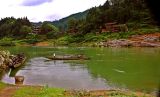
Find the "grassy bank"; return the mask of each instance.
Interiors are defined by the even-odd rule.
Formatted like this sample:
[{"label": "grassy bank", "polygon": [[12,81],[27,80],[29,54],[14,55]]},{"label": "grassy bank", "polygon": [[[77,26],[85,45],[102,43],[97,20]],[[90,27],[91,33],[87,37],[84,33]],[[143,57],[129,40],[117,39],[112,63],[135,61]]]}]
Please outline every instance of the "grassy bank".
[{"label": "grassy bank", "polygon": [[139,92],[124,91],[116,90],[105,90],[89,91],[85,91],[67,90],[67,91],[63,89],[55,88],[50,88],[46,86],[45,87],[33,86],[22,86],[8,85],[1,82],[0,83],[0,95],[4,95],[4,94],[9,92],[10,96],[8,97],[156,97],[152,95]]},{"label": "grassy bank", "polygon": [[23,87],[21,88],[14,93],[13,97],[64,97],[63,92],[65,91],[63,89],[59,89],[44,87],[41,88],[37,87]]},{"label": "grassy bank", "polygon": [[50,39],[46,41],[48,42],[50,46],[84,46],[95,47],[100,46],[96,44],[100,44],[98,43],[109,40],[118,39],[127,39],[134,35],[139,35],[150,34],[160,32],[160,29],[156,27],[152,27],[154,28],[144,28],[133,30],[126,32],[120,32],[116,33],[110,32],[98,33],[100,34],[93,33],[89,33],[84,35],[80,34],[71,35],[67,35],[54,39]]},{"label": "grassy bank", "polygon": [[15,39],[8,37],[2,38],[0,41],[0,46],[22,46],[26,45],[41,46],[84,46],[95,47],[99,46],[97,44],[104,41],[116,39],[127,39],[131,37],[133,35],[137,35],[150,34],[160,32],[160,29],[157,27],[152,27],[148,28],[143,28],[135,29],[131,28],[131,30],[127,32],[120,32],[116,33],[110,32],[105,32],[97,34],[95,33],[89,33],[84,35],[82,34],[77,34],[71,35],[69,34],[63,35],[59,37],[49,39],[44,35],[40,35],[36,36],[39,38],[23,39]]},{"label": "grassy bank", "polygon": [[6,87],[7,85],[1,82],[0,83],[0,91]]},{"label": "grassy bank", "polygon": [[[0,96],[3,94],[1,93],[5,94],[5,93],[7,94],[9,92],[13,92],[9,94],[13,94],[9,96],[11,97],[62,97],[66,96],[62,93],[64,93],[64,89],[54,88],[43,87],[35,86],[22,86],[8,85],[1,82],[0,83]],[[5,91],[8,90],[10,91]]]}]

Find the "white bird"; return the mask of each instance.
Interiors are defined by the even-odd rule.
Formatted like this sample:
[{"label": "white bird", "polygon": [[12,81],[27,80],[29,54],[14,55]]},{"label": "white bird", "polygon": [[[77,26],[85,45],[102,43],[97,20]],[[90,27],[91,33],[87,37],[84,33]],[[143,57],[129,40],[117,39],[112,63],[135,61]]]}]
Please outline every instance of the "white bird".
[{"label": "white bird", "polygon": [[112,69],[115,71],[121,73],[125,73],[125,71],[117,70],[119,69]]}]

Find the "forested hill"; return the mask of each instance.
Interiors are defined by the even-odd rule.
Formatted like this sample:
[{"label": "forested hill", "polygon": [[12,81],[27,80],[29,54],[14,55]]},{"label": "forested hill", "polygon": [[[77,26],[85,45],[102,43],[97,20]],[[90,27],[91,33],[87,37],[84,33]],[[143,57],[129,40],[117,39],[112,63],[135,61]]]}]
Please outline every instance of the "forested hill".
[{"label": "forested hill", "polygon": [[56,21],[51,22],[52,24],[61,29],[66,30],[67,28],[68,20],[73,19],[79,20],[80,19],[84,19],[86,16],[88,12],[88,10],[86,10],[86,11],[73,14],[69,16]]},{"label": "forested hill", "polygon": [[104,4],[104,5],[98,7],[94,7],[86,11],[74,14],[67,17],[59,20],[60,21],[56,21],[50,22],[59,28],[61,32],[62,31],[71,31],[71,30],[78,33],[85,33],[96,32],[100,30],[100,27],[102,27],[107,23],[112,22],[116,22],[119,24],[126,24],[132,28],[136,28],[135,29],[143,27],[148,27],[148,25],[156,24],[155,23],[155,21],[154,21],[150,12],[146,5],[145,0],[138,0],[134,1],[130,0],[107,0]]}]

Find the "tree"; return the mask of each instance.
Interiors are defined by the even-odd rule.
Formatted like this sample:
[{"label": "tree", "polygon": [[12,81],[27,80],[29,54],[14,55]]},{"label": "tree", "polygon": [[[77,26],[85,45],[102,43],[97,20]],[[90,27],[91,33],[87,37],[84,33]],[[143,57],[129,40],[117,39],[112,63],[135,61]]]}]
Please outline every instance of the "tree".
[{"label": "tree", "polygon": [[91,8],[88,13],[86,17],[86,18],[84,25],[85,24],[83,27],[83,31],[81,32],[85,33],[96,32],[94,33],[99,32],[100,26],[101,25],[102,25],[104,21],[101,15],[102,15],[101,9],[96,7],[92,8]]},{"label": "tree", "polygon": [[6,17],[8,18],[1,19],[0,22],[0,37],[11,36],[13,35],[12,31],[15,24],[16,19],[12,17],[10,18]]},{"label": "tree", "polygon": [[70,18],[68,21],[67,27],[68,26],[67,30],[68,28],[67,32],[72,33],[76,33],[78,29],[77,26],[78,28],[78,22],[75,18]]},{"label": "tree", "polygon": [[25,25],[21,27],[20,32],[20,36],[25,37],[27,34],[32,32],[32,28]]},{"label": "tree", "polygon": [[[20,18],[16,19],[12,17],[7,17],[0,20],[0,36],[1,38],[5,37],[9,37],[18,38],[26,35],[26,30],[27,32],[27,33],[31,31],[32,24],[30,22],[27,18],[28,17],[22,18]],[[26,29],[30,29],[30,31],[28,30]]]},{"label": "tree", "polygon": [[41,27],[41,33],[39,34],[47,34],[48,32],[52,32],[56,33],[59,32],[59,29],[53,25],[47,22],[43,22],[42,26]]},{"label": "tree", "polygon": [[50,32],[49,31],[46,35],[47,38],[50,39],[58,37],[56,35],[58,34],[53,31]]},{"label": "tree", "polygon": [[26,42],[29,43],[33,44],[37,42],[39,42],[38,35],[34,33],[28,33],[26,37],[27,38]]},{"label": "tree", "polygon": [[145,22],[149,22],[153,23],[153,20],[150,18],[151,16],[148,10],[144,1],[146,0],[107,0],[104,5],[98,7],[94,7],[90,9],[89,10],[85,20],[83,24],[85,25],[81,26],[81,29],[83,33],[92,33],[99,32],[101,28],[105,27],[105,24],[111,22],[118,22],[116,23],[121,24],[131,22],[143,23],[145,20]]}]

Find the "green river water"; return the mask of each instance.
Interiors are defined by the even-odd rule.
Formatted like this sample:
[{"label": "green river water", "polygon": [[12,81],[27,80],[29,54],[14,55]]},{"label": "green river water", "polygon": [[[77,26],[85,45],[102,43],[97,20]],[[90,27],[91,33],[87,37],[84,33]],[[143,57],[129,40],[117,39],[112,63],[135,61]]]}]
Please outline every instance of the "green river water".
[{"label": "green river water", "polygon": [[[28,59],[24,65],[19,68],[5,71],[0,73],[0,80],[7,83],[14,83],[14,76],[18,75],[22,75],[26,78],[24,84],[35,85],[47,85],[51,87],[58,87],[68,89],[94,89],[98,90],[103,89],[115,89],[115,88],[136,90],[147,91],[154,91],[158,89],[160,81],[160,48],[90,48],[80,47],[82,48],[66,47],[53,48],[51,47],[8,47],[4,48],[0,47],[1,50],[8,50],[14,54],[22,52],[26,55]],[[56,52],[56,55],[71,54],[84,54],[92,59],[91,60],[85,61],[46,61],[45,55],[46,56],[54,55],[52,54]]]}]

